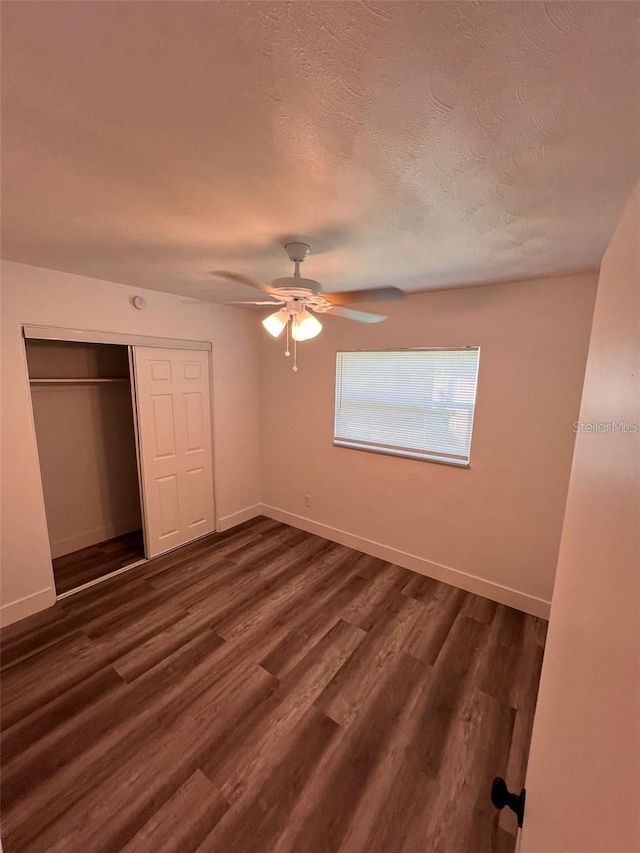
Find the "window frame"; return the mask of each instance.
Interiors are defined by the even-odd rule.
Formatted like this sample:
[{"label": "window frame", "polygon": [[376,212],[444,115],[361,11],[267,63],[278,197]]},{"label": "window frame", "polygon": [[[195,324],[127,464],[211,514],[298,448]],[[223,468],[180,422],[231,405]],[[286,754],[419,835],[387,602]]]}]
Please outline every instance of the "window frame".
[{"label": "window frame", "polygon": [[[336,351],[334,397],[333,446],[344,449],[368,452],[388,456],[410,459],[421,462],[428,462],[468,470],[471,466],[471,457],[477,400],[477,395],[481,350],[480,345],[462,346],[416,347],[390,348],[340,350]],[[376,446],[374,442],[359,444],[357,440],[350,440],[337,437],[338,393],[339,395],[338,376],[340,354],[367,353],[377,354],[382,353],[455,352],[460,351],[472,351],[477,352],[477,361],[473,394],[473,404],[470,409],[471,421],[469,432],[470,437],[468,456],[466,460],[447,458],[447,454],[443,452],[430,454],[428,452],[399,446],[395,448],[384,445]]]}]

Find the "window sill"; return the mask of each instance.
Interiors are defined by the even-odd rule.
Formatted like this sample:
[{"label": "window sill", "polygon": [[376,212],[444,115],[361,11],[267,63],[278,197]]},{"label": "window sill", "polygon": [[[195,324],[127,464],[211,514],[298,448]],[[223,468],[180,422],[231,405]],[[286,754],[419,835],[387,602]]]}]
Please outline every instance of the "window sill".
[{"label": "window sill", "polygon": [[352,450],[363,451],[382,455],[414,460],[422,462],[427,462],[457,468],[470,469],[470,461],[461,461],[434,456],[431,456],[399,450],[391,450],[383,448],[379,448],[336,440],[333,440],[333,446]]}]

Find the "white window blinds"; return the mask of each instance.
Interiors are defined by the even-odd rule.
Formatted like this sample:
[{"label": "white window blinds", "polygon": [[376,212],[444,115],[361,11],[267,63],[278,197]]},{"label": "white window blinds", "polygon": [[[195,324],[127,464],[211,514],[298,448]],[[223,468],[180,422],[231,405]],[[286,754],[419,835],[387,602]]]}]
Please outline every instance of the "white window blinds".
[{"label": "white window blinds", "polygon": [[334,445],[461,465],[469,463],[480,349],[476,347],[455,349],[427,349],[400,351],[337,352]]}]

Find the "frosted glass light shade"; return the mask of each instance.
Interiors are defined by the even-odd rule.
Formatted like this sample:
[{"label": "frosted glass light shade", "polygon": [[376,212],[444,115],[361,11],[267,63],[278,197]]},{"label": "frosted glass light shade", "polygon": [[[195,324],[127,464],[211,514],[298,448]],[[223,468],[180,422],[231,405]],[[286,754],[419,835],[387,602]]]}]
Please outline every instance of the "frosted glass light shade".
[{"label": "frosted glass light shade", "polygon": [[262,322],[263,327],[274,337],[278,338],[287,324],[289,318],[286,310],[282,309],[265,318]]},{"label": "frosted glass light shade", "polygon": [[305,309],[301,313],[294,317],[292,324],[292,336],[295,341],[304,341],[315,337],[322,331],[322,325],[310,312]]}]

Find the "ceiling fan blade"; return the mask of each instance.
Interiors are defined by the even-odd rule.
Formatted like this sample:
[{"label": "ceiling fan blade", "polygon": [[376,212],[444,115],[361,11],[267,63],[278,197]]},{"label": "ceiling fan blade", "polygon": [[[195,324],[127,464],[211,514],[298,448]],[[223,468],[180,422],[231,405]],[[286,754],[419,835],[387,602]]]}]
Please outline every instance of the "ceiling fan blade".
[{"label": "ceiling fan blade", "polygon": [[229,271],[217,270],[210,273],[213,276],[226,279],[238,283],[243,284],[266,293],[276,293],[275,289],[269,285],[247,276]]},{"label": "ceiling fan blade", "polygon": [[376,323],[386,320],[388,316],[337,306],[326,310],[329,314],[369,324]]},{"label": "ceiling fan blade", "polygon": [[287,303],[284,301],[267,300],[265,301],[239,301],[225,302],[224,305],[242,305],[265,306],[281,306]]},{"label": "ceiling fan blade", "polygon": [[401,289],[394,287],[386,287],[375,289],[375,288],[333,293],[323,293],[323,297],[334,304],[339,305],[347,305],[362,302],[389,301],[403,299],[406,294]]}]

